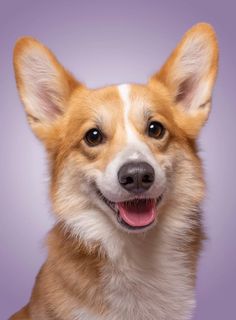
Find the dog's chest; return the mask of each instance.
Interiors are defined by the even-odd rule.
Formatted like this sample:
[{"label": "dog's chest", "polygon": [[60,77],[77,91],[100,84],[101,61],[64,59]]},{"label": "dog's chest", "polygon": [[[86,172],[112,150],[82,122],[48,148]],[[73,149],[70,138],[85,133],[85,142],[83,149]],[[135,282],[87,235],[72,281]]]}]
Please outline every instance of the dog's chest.
[{"label": "dog's chest", "polygon": [[131,263],[128,261],[112,266],[106,266],[103,272],[104,292],[105,301],[109,308],[108,315],[103,319],[108,320],[118,320],[122,319],[131,320],[142,320],[146,319],[151,320],[184,320],[188,319],[188,315],[194,304],[193,288],[189,283],[189,272],[184,265],[181,257],[176,256],[162,257],[159,255],[150,260],[146,257],[141,258],[137,257],[136,261]]},{"label": "dog's chest", "polygon": [[104,281],[107,281],[105,292],[106,301],[109,306],[109,316],[105,319],[131,319],[135,319],[139,320],[144,319],[157,319],[156,315],[162,313],[160,304],[157,303],[160,299],[161,290],[160,285],[157,280],[157,270],[143,270],[127,266],[121,270],[112,270],[110,274]]},{"label": "dog's chest", "polygon": [[125,268],[122,271],[108,267],[104,268],[103,278],[105,304],[108,305],[108,310],[107,314],[101,317],[99,316],[94,316],[85,310],[79,312],[80,317],[75,318],[81,320],[135,320],[142,320],[146,319],[150,320],[163,319],[165,318],[156,317],[162,313],[160,306],[156,301],[160,301],[160,292],[158,288],[158,283],[154,273],[142,272],[139,270],[133,270]]},{"label": "dog's chest", "polygon": [[144,247],[139,250],[132,250],[123,254],[122,257],[115,262],[104,266],[101,273],[102,293],[107,311],[106,315],[102,317],[94,317],[84,313],[84,316],[79,318],[81,320],[144,320],[188,320],[194,305],[194,294],[193,287],[189,278],[190,270],[187,269],[186,264],[182,262],[186,258],[172,251],[163,245],[163,249],[155,254],[143,251]]},{"label": "dog's chest", "polygon": [[[194,303],[193,291],[192,287],[187,285],[179,275],[172,275],[160,274],[158,268],[150,270],[130,269],[126,267],[122,270],[117,270],[117,268],[106,267],[103,277],[105,302],[109,307],[107,314],[101,317],[92,315],[84,310],[80,315],[79,320],[154,320],[185,320],[189,319]],[[170,273],[170,270],[165,271]]]}]

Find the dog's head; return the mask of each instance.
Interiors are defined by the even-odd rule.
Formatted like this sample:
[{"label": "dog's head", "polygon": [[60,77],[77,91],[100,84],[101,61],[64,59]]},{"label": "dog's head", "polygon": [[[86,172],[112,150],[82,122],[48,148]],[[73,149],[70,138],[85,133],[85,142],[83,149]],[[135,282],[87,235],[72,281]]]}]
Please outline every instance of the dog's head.
[{"label": "dog's head", "polygon": [[154,75],[146,85],[126,84],[93,90],[88,89],[63,68],[52,53],[37,41],[31,38],[23,38],[17,42],[14,55],[14,63],[18,88],[32,129],[45,145],[49,155],[51,175],[51,192],[54,209],[59,218],[83,235],[89,229],[96,240],[96,233],[118,229],[130,233],[145,232],[155,225],[159,215],[165,215],[169,204],[196,207],[202,199],[204,184],[202,178],[201,165],[197,152],[195,141],[201,128],[207,119],[210,109],[212,91],[217,71],[218,53],[216,37],[212,28],[206,24],[198,24],[188,31],[159,72]]}]

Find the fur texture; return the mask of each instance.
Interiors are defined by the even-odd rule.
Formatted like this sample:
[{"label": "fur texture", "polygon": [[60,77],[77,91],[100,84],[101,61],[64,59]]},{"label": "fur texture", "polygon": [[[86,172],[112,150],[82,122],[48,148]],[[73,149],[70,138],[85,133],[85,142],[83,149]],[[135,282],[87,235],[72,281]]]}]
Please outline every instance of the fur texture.
[{"label": "fur texture", "polygon": [[[30,124],[37,137],[43,142],[48,153],[51,179],[51,196],[56,222],[47,239],[48,257],[37,277],[29,304],[9,319],[42,320],[185,320],[190,319],[195,303],[194,291],[196,275],[197,261],[203,237],[201,222],[201,204],[205,190],[201,161],[198,156],[196,140],[200,130],[208,118],[213,87],[217,73],[218,49],[215,34],[211,26],[201,23],[189,30],[158,73],[153,76],[146,85],[126,84],[91,90],[79,82],[63,68],[52,53],[35,39],[23,38],[17,42],[14,54],[14,62],[17,86]],[[161,199],[156,206],[158,214],[153,223],[142,230],[126,229],[119,221],[110,204],[133,201],[133,196],[118,183],[117,174],[122,165],[131,161],[142,161],[152,166],[155,174],[154,184],[138,198]],[[147,129],[151,121],[159,121],[165,129],[163,137],[156,139],[147,134]],[[88,144],[86,133],[92,128],[98,128],[103,135],[102,142],[94,146]]]}]

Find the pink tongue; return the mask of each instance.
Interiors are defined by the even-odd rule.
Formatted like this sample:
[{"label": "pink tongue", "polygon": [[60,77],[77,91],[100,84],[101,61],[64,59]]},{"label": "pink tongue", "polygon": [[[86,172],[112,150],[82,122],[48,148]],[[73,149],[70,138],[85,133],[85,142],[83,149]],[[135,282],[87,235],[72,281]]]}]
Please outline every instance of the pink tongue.
[{"label": "pink tongue", "polygon": [[139,199],[141,200],[137,200],[126,202],[118,203],[118,207],[120,215],[125,222],[129,225],[135,227],[140,227],[148,225],[153,222],[156,216],[155,201],[150,199],[151,200],[143,200]]}]

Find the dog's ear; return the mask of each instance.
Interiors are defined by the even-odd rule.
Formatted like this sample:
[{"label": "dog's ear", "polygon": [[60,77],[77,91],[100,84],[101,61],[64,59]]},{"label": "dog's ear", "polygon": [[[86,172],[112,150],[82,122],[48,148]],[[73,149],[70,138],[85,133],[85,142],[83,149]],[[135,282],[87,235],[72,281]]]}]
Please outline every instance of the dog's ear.
[{"label": "dog's ear", "polygon": [[218,46],[216,36],[214,30],[209,24],[203,23],[199,23],[191,28],[184,36],[176,48],[172,53],[160,71],[153,76],[150,81],[151,85],[155,86],[158,81],[166,86],[176,106],[177,111],[176,116],[181,123],[190,134],[196,135],[207,119],[210,110],[212,91],[217,73],[218,61]]},{"label": "dog's ear", "polygon": [[24,104],[28,119],[31,126],[36,135],[40,137],[40,132],[49,127],[65,112],[68,100],[72,92],[79,84],[69,72],[64,69],[49,49],[36,40],[30,37],[25,37],[17,41],[14,52],[14,66],[17,85],[23,104]]}]

